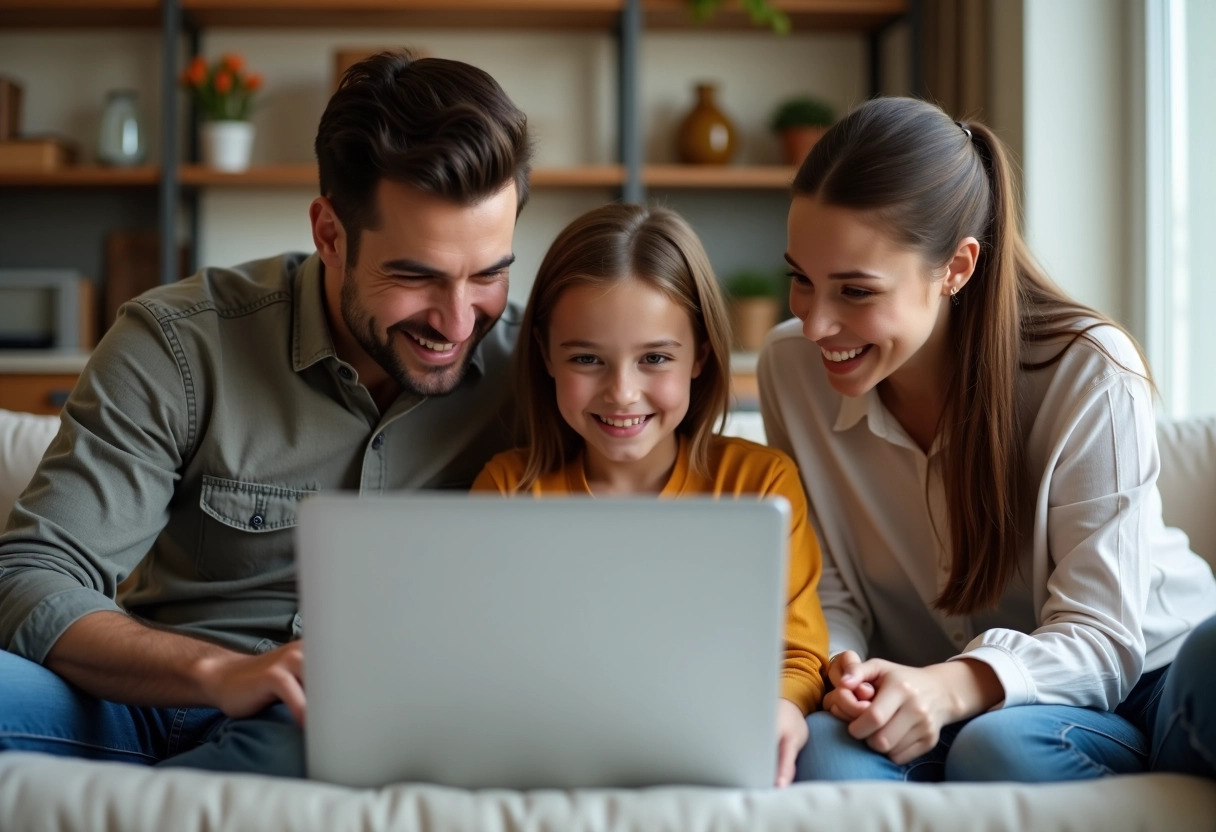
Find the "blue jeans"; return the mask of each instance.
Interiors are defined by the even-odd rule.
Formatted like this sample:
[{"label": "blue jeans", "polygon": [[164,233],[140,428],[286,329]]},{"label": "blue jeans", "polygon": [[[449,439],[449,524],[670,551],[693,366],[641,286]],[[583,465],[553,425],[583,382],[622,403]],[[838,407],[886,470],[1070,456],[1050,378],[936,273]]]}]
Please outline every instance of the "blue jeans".
[{"label": "blue jeans", "polygon": [[183,707],[161,708],[122,705],[101,700],[76,688],[43,666],[0,650],[0,750],[36,751],[58,755],[150,765],[180,766],[221,771],[253,772],[292,777],[304,777],[303,734],[284,705],[275,705],[248,719],[230,719],[216,709]]},{"label": "blue jeans", "polygon": [[846,723],[821,710],[808,716],[809,740],[797,759],[796,780],[1000,781],[1053,782],[1156,770],[1216,777],[1216,619],[1212,617],[1194,629],[1170,666],[1145,674],[1124,702],[1113,712],[1069,706],[1029,705],[994,711],[943,728],[937,747],[907,764],[898,765],[848,734]]}]

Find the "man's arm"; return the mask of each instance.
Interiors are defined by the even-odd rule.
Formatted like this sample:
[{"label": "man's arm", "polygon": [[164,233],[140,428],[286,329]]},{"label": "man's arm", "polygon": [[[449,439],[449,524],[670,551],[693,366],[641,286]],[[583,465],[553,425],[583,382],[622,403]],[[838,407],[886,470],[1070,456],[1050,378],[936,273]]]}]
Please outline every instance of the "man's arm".
[{"label": "man's arm", "polygon": [[303,662],[302,643],[297,641],[260,655],[246,655],[195,638],[147,626],[122,613],[101,611],[86,615],[69,626],[51,648],[45,666],[68,681],[100,698],[134,705],[215,707],[231,717],[247,717],[280,700],[285,703],[299,723],[304,721],[305,698],[302,684]]}]

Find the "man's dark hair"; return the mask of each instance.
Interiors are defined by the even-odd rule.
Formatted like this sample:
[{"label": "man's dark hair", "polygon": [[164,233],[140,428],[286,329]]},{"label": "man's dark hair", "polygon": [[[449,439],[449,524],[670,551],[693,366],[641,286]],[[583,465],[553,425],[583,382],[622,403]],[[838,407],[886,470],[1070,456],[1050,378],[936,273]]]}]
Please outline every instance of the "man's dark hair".
[{"label": "man's dark hair", "polygon": [[513,179],[516,187],[518,213],[528,199],[531,151],[525,115],[515,106],[498,83],[484,71],[463,62],[436,58],[417,58],[405,50],[379,53],[349,67],[321,118],[315,143],[322,195],[329,199],[348,236],[347,263],[355,264],[362,230],[377,227],[376,190],[381,179],[391,180],[468,206],[497,193]]}]

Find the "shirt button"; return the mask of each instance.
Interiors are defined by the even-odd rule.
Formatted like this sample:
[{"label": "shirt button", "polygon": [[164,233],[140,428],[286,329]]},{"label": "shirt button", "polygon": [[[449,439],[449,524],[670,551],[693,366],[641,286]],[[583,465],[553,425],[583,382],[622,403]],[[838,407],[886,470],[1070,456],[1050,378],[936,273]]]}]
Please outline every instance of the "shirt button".
[{"label": "shirt button", "polygon": [[254,514],[249,521],[250,526],[255,529],[259,529],[263,528],[265,521],[263,516],[259,514]]},{"label": "shirt button", "polygon": [[353,377],[353,372],[350,368],[345,366],[341,366],[338,371],[340,376],[345,380],[350,381]]},{"label": "shirt button", "polygon": [[376,435],[373,440],[371,446],[373,450],[379,450],[383,446],[384,442],[384,436],[382,433]]}]

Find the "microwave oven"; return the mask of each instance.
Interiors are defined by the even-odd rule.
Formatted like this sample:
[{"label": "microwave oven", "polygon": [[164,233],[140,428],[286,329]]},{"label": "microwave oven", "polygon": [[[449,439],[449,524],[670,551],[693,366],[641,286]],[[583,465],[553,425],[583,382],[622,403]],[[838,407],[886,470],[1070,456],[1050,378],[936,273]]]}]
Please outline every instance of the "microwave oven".
[{"label": "microwave oven", "polygon": [[18,268],[0,270],[0,349],[42,349],[87,350],[96,345],[96,311],[93,282],[75,270]]}]

